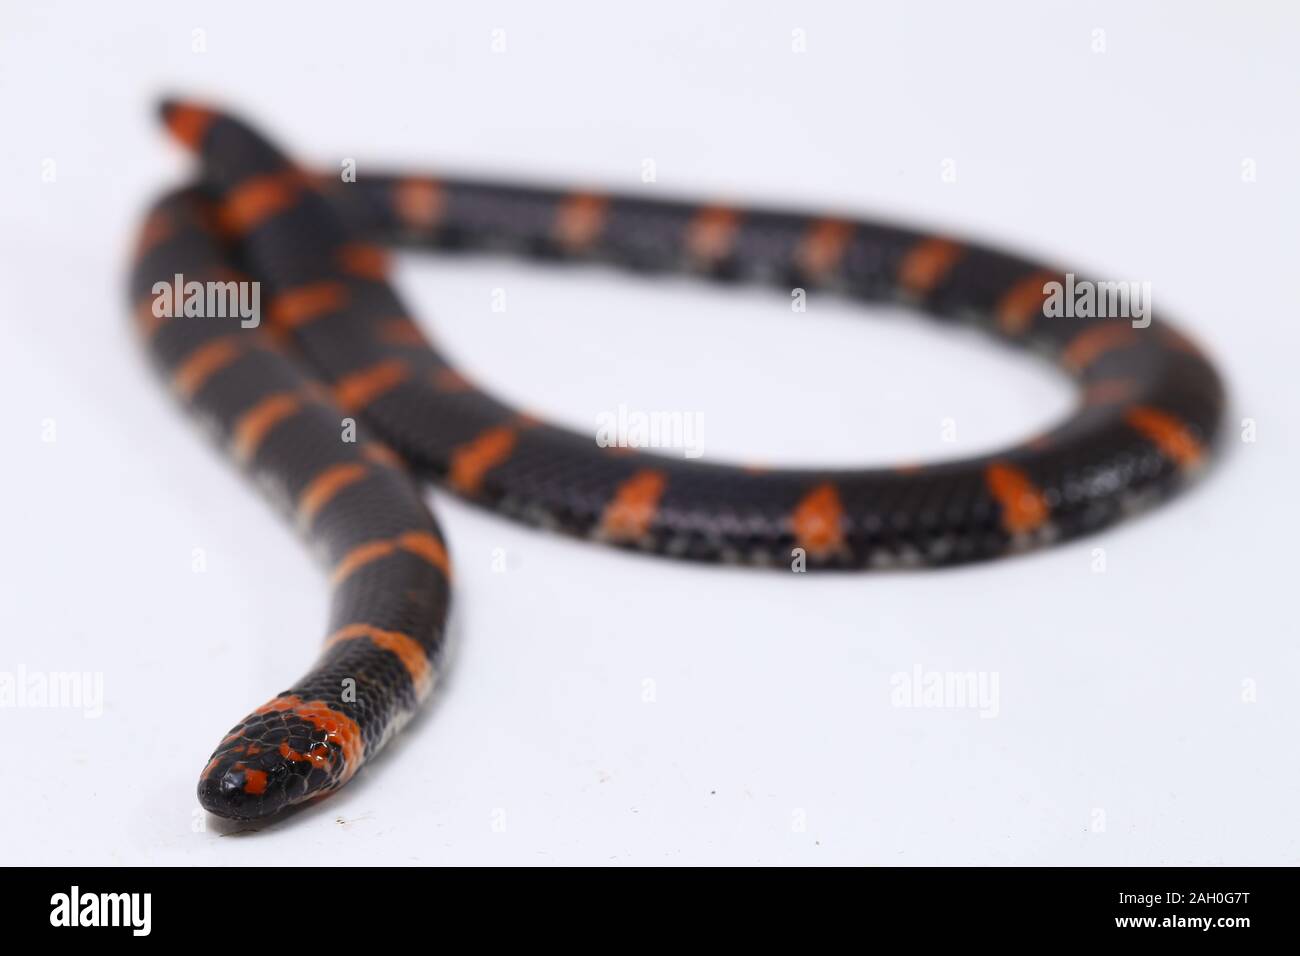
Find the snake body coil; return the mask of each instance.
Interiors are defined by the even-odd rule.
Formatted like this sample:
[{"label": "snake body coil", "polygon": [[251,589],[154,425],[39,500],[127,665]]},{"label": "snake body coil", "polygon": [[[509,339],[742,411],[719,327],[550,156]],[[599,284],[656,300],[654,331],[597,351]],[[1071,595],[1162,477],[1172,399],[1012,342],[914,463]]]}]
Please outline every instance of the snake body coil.
[{"label": "snake body coil", "polygon": [[[255,819],[338,788],[400,728],[432,688],[450,596],[451,566],[440,530],[421,497],[417,479],[430,479],[519,520],[629,548],[697,560],[844,569],[937,566],[980,560],[1085,534],[1172,494],[1205,463],[1220,425],[1225,393],[1214,369],[1196,346],[1158,318],[1144,329],[1118,318],[1046,318],[1044,286],[1064,273],[987,248],[871,222],[414,176],[363,175],[353,184],[307,173],[234,118],[194,105],[170,102],[162,109],[167,126],[201,158],[200,179],[158,201],[142,230],[131,278],[132,306],[148,348],[178,396],[293,517],[329,567],[333,588],[331,629],[322,655],[307,676],[241,721],[219,745],[201,777],[201,805],[222,816]],[[767,283],[785,289],[832,290],[867,302],[904,302],[944,320],[972,323],[1054,358],[1081,386],[1076,412],[1045,434],[996,454],[930,466],[867,470],[753,470],[598,446],[593,439],[538,422],[477,389],[426,340],[386,280],[383,243],[444,249],[479,249]],[[238,316],[159,316],[156,290],[179,275],[189,282],[260,282],[268,322],[246,329]],[[356,441],[347,440],[347,419],[360,422]]]}]

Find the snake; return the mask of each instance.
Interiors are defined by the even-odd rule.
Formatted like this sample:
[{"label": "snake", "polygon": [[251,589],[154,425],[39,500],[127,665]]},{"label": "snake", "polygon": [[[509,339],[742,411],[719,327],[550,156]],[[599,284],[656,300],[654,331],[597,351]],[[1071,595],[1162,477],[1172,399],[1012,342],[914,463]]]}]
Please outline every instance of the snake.
[{"label": "snake", "polygon": [[[1088,535],[1173,496],[1203,474],[1221,438],[1226,386],[1203,350],[1169,322],[1046,308],[1054,287],[1075,274],[974,241],[858,217],[482,180],[411,171],[319,171],[300,165],[249,124],[208,104],[169,98],[159,108],[165,128],[197,161],[195,178],[162,194],[144,216],[130,261],[129,312],[148,356],[180,404],[298,529],[329,575],[331,607],[325,646],[305,676],[239,721],[219,743],[199,777],[198,800],[213,815],[244,821],[267,818],[335,792],[372,759],[430,696],[443,662],[454,573],[447,542],[423,494],[428,481],[511,519],[616,547],[689,561],[756,566],[787,572],[934,568],[996,558]],[[1011,447],[964,459],[863,469],[749,467],[597,440],[510,406],[476,384],[438,349],[389,281],[392,255],[416,250],[514,255],[548,263],[615,267],[645,278],[668,274],[834,295],[871,305],[904,306],[945,324],[979,329],[1054,362],[1076,384],[1077,402],[1065,419]],[[235,293],[256,289],[257,320],[225,305]]]}]

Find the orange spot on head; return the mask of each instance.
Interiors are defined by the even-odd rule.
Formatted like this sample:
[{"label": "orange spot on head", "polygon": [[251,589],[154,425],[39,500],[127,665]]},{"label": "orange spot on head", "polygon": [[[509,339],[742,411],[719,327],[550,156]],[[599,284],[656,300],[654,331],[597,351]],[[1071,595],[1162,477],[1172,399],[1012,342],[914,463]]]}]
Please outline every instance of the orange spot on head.
[{"label": "orange spot on head", "polygon": [[164,120],[169,131],[177,140],[188,148],[196,151],[200,148],[204,137],[217,115],[212,111],[196,105],[180,103],[170,106],[166,111]]},{"label": "orange spot on head", "polygon": [[346,641],[367,638],[377,646],[391,652],[399,658],[411,679],[418,697],[424,697],[432,686],[433,672],[428,655],[423,647],[406,633],[384,630],[363,623],[355,623],[339,629],[326,640],[326,648]]},{"label": "orange spot on head", "polygon": [[293,393],[277,393],[262,400],[238,418],[234,430],[234,452],[241,461],[247,462],[252,458],[271,430],[278,424],[296,414],[302,407],[302,397]]},{"label": "orange spot on head", "polygon": [[172,376],[172,383],[177,392],[186,399],[191,399],[211,376],[232,363],[244,353],[240,341],[231,336],[213,340],[197,348],[179,364]]},{"label": "orange spot on head", "polygon": [[297,512],[299,520],[305,523],[310,522],[325,505],[344,489],[359,482],[369,475],[370,471],[367,465],[357,462],[348,462],[333,465],[326,468],[310,481],[299,497]]},{"label": "orange spot on head", "polygon": [[1076,335],[1064,348],[1061,355],[1061,363],[1068,369],[1076,373],[1081,372],[1106,353],[1134,345],[1138,342],[1135,330],[1129,323],[1108,321],[1090,327]]},{"label": "orange spot on head", "polygon": [[346,411],[359,411],[407,379],[409,370],[405,363],[399,360],[386,360],[345,377],[338,382],[334,391],[335,399]]},{"label": "orange spot on head", "polygon": [[609,201],[606,197],[583,193],[569,196],[560,204],[554,227],[554,239],[571,251],[581,251],[594,242],[604,228],[608,215]]},{"label": "orange spot on head", "polygon": [[811,556],[822,557],[840,549],[844,543],[844,525],[845,513],[837,490],[833,484],[825,483],[811,490],[799,503],[792,514],[791,521],[797,546],[802,548]]},{"label": "orange spot on head", "polygon": [[1006,335],[1017,336],[1026,332],[1041,313],[1043,303],[1047,296],[1044,287],[1047,283],[1061,280],[1057,273],[1043,271],[1034,273],[1016,282],[999,300],[995,308],[995,316],[1000,330]]},{"label": "orange spot on head", "polygon": [[1033,531],[1046,523],[1049,512],[1044,496],[1021,469],[1006,463],[994,463],[985,470],[986,487],[1002,508],[1002,523],[1005,530],[1014,535]]},{"label": "orange spot on head", "polygon": [[341,308],[346,304],[348,298],[346,286],[336,281],[322,281],[282,292],[275,297],[270,306],[270,318],[273,324],[287,329],[299,327]]},{"label": "orange spot on head", "polygon": [[315,729],[325,734],[325,742],[339,749],[344,762],[336,787],[342,785],[359,769],[364,757],[364,744],[361,729],[356,722],[345,714],[333,709],[322,700],[304,701],[298,695],[287,695],[275,698],[257,709],[254,713],[259,715],[268,713],[289,712],[313,725]]},{"label": "orange spot on head", "polygon": [[337,785],[343,785],[359,768],[364,758],[364,746],[362,733],[358,724],[347,715],[333,709],[322,701],[311,701],[301,703],[292,709],[294,714],[312,724],[317,730],[325,733],[327,742],[339,747],[345,763]]},{"label": "orange spot on head", "polygon": [[739,230],[740,214],[735,210],[722,207],[705,207],[697,213],[688,226],[686,236],[686,246],[689,257],[711,264],[724,259],[731,254]]},{"label": "orange spot on head", "polygon": [[223,199],[217,211],[218,227],[227,235],[240,236],[250,231],[271,217],[290,207],[296,201],[307,180],[298,170],[288,170],[251,177],[230,190]]},{"label": "orange spot on head", "polygon": [[323,744],[316,744],[305,754],[296,751],[289,747],[287,741],[280,743],[279,753],[285,758],[295,762],[309,762],[318,767],[327,767],[329,762],[329,748]]},{"label": "orange spot on head", "polygon": [[514,428],[500,426],[488,429],[469,442],[452,450],[448,480],[452,487],[463,493],[472,494],[479,492],[485,473],[509,459],[517,440],[517,434]]},{"label": "orange spot on head", "polygon": [[1163,455],[1182,467],[1191,468],[1200,465],[1204,456],[1203,446],[1183,423],[1169,413],[1147,406],[1137,406],[1126,411],[1125,421],[1155,444]]},{"label": "orange spot on head", "polygon": [[434,180],[413,178],[401,181],[395,188],[393,196],[394,207],[399,217],[407,226],[419,229],[429,229],[435,227],[442,218],[445,208],[445,196],[442,186]]},{"label": "orange spot on head", "polygon": [[950,239],[930,236],[910,248],[901,261],[898,276],[898,283],[905,290],[915,296],[922,296],[933,290],[948,274],[964,252],[963,247]]},{"label": "orange spot on head", "polygon": [[803,237],[796,251],[796,260],[801,270],[812,278],[819,280],[827,278],[840,264],[853,234],[854,228],[853,224],[842,220],[824,219],[813,223]]},{"label": "orange spot on head", "polygon": [[620,484],[611,500],[604,509],[600,527],[602,533],[612,539],[622,541],[632,541],[641,538],[650,530],[657,512],[659,503],[667,484],[666,476],[662,472],[654,470],[644,470],[636,473]]},{"label": "orange spot on head", "polygon": [[244,776],[245,780],[244,789],[246,793],[254,795],[259,795],[265,792],[267,785],[267,775],[265,771],[250,768],[244,770]]}]

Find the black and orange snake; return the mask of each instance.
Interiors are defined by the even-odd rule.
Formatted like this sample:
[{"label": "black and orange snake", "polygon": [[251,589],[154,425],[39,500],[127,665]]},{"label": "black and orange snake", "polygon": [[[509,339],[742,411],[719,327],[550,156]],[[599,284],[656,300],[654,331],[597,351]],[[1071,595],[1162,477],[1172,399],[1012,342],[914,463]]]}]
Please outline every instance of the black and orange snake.
[{"label": "black and orange snake", "polygon": [[[262,817],[341,787],[401,727],[432,689],[452,587],[449,551],[416,481],[425,477],[515,519],[619,546],[678,558],[814,570],[930,567],[985,559],[1092,532],[1177,491],[1206,461],[1220,428],[1226,398],[1219,376],[1199,348],[1159,318],[1140,327],[1122,317],[1047,317],[1043,300],[1064,272],[974,244],[869,221],[412,175],[359,175],[355,181],[307,172],[242,122],[201,106],[173,101],[162,108],[168,128],[199,157],[199,177],[156,202],[140,235],[130,280],[131,304],[147,348],[177,396],[295,520],[328,567],[334,594],[330,630],[322,655],[305,677],[239,722],[216,749],[198,784],[200,801],[212,813],[239,819]],[[557,261],[578,261],[835,292],[867,302],[902,302],[947,322],[972,324],[1051,357],[1078,382],[1081,400],[1067,420],[1026,442],[991,455],[918,467],[866,470],[755,470],[611,447],[524,415],[476,387],[428,342],[387,280],[385,245],[506,252]],[[157,307],[160,291],[190,283],[261,283],[266,320],[253,327],[238,316]]]}]

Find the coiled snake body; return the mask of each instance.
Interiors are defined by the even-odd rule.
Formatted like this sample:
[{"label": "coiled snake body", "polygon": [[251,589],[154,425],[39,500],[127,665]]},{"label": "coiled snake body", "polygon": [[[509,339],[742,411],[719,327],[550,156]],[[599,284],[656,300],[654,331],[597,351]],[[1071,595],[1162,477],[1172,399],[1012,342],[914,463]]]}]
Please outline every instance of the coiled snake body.
[{"label": "coiled snake body", "polygon": [[[1158,318],[1144,329],[1120,318],[1046,318],[1044,286],[1064,273],[987,248],[872,222],[415,176],[362,175],[354,182],[308,174],[242,122],[197,105],[169,102],[162,111],[170,131],[201,158],[200,180],[159,200],[142,229],[131,277],[131,303],[147,347],[176,394],[285,507],[328,566],[333,592],[330,634],[318,662],[303,679],[246,717],[220,743],[199,780],[199,801],[216,815],[258,818],[338,788],[382,747],[432,689],[451,591],[449,551],[416,483],[429,478],[516,519],[628,548],[691,559],[827,569],[936,566],[980,560],[1093,531],[1176,491],[1206,461],[1220,424],[1225,394],[1214,368],[1192,343]],[[972,323],[1051,356],[1079,382],[1082,398],[1073,415],[1048,432],[998,454],[928,466],[869,470],[755,470],[613,448],[522,414],[475,387],[427,341],[387,281],[382,243],[439,248],[485,249],[731,279],[838,292],[863,301],[903,301],[942,319]],[[157,289],[183,281],[261,283],[266,321],[251,329],[237,316],[159,315]],[[346,440],[348,419],[360,422],[356,440]]]}]

